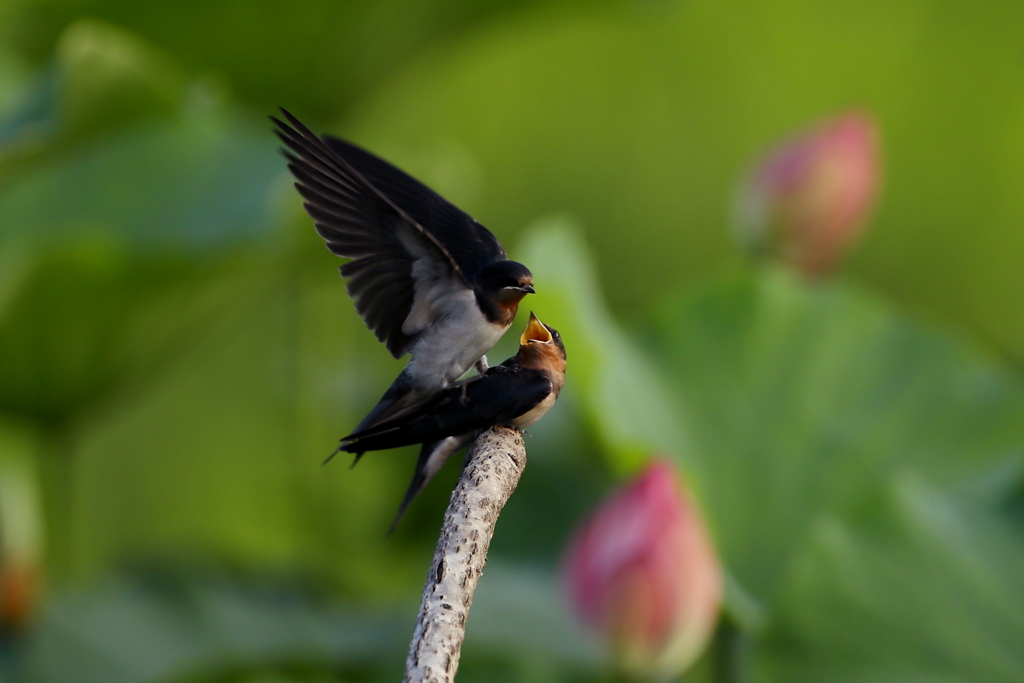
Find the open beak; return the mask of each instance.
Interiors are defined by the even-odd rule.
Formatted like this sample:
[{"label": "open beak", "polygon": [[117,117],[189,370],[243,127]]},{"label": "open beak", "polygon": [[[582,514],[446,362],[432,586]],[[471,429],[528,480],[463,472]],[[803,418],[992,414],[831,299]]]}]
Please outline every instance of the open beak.
[{"label": "open beak", "polygon": [[553,338],[550,332],[538,318],[531,311],[529,322],[520,339],[520,344],[525,345],[531,341],[544,343],[551,342]]}]

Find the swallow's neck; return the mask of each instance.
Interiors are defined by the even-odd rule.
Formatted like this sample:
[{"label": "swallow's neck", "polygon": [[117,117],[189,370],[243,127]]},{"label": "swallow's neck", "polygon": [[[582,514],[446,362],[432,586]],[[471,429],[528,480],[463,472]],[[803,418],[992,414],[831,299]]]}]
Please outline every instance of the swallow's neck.
[{"label": "swallow's neck", "polygon": [[521,367],[544,371],[552,382],[553,391],[557,396],[564,384],[564,375],[566,368],[566,361],[557,347],[552,344],[531,344],[521,347],[517,355],[518,363]]},{"label": "swallow's neck", "polygon": [[498,296],[493,297],[479,290],[475,292],[477,305],[488,322],[507,328],[513,321],[516,315],[519,303],[525,295],[525,292],[511,291],[500,292]]}]

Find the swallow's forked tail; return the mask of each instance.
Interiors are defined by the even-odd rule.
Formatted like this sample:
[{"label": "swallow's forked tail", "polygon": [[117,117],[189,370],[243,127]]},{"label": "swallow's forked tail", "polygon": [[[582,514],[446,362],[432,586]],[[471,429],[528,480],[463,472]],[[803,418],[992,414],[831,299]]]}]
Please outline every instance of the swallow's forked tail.
[{"label": "swallow's forked tail", "polygon": [[419,456],[413,478],[404,497],[399,510],[388,532],[388,536],[393,533],[410,504],[442,468],[452,454],[468,445],[480,434],[479,430],[463,435],[447,437],[439,441],[423,444]]}]

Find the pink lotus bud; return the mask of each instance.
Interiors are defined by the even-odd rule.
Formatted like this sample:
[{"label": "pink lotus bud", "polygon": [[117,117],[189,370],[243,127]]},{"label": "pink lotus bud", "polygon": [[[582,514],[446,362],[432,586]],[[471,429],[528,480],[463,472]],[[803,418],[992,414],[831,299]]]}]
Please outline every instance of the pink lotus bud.
[{"label": "pink lotus bud", "polygon": [[571,604],[581,619],[609,642],[618,665],[629,676],[657,679],[676,677],[702,653],[716,625],[722,597],[722,571],[699,512],[687,490],[681,486],[671,463],[658,459],[635,480],[609,498],[584,525],[569,548],[565,565],[566,583]]},{"label": "pink lotus bud", "polygon": [[865,112],[851,111],[825,122],[777,147],[745,182],[740,195],[737,214],[737,230],[740,241],[750,251],[770,254],[812,276],[831,272],[860,238],[876,197],[880,174],[878,135],[875,120]]}]

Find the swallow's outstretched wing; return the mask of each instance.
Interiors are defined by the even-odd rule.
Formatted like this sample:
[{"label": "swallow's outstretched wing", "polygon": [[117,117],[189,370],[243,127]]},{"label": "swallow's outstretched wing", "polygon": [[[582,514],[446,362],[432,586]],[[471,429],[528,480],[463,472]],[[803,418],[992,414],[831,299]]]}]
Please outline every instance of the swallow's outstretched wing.
[{"label": "swallow's outstretched wing", "polygon": [[447,437],[460,435],[506,423],[526,413],[543,401],[553,391],[552,383],[544,372],[516,367],[496,366],[483,375],[452,385],[429,399],[405,409],[369,428],[351,435],[342,440],[341,450],[356,453],[438,441]]},{"label": "swallow's outstretched wing", "polygon": [[[360,315],[394,356],[399,358],[434,320],[461,313],[467,305],[474,305],[472,285],[463,264],[473,273],[488,262],[505,259],[501,247],[486,246],[488,239],[497,245],[495,237],[462,213],[471,223],[455,221],[460,212],[436,196],[441,204],[429,199],[430,190],[410,179],[422,189],[401,181],[399,175],[384,173],[385,163],[378,160],[373,174],[396,195],[398,202],[365,178],[359,170],[286,111],[282,110],[288,124],[274,118],[298,189],[318,231],[334,254],[354,259],[340,268]],[[431,218],[431,230],[401,207],[402,203],[422,219]],[[369,173],[369,154],[362,150],[358,161]],[[459,246],[461,237],[466,237],[468,246]],[[472,244],[485,246],[474,251]],[[449,248],[456,248],[458,259]]]},{"label": "swallow's outstretched wing", "polygon": [[371,184],[391,200],[397,206],[438,240],[452,256],[471,283],[480,269],[490,263],[507,259],[506,254],[499,241],[487,228],[419,181],[371,153],[347,141],[326,135],[322,137],[324,143],[347,162]]}]

